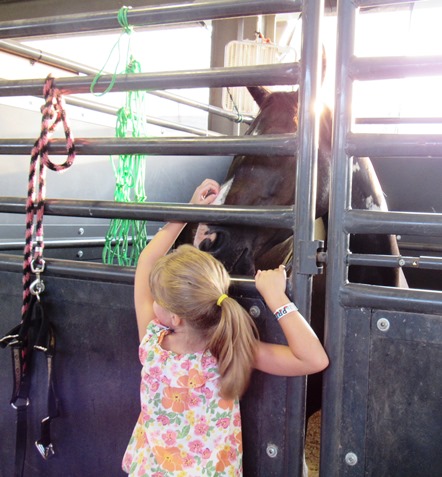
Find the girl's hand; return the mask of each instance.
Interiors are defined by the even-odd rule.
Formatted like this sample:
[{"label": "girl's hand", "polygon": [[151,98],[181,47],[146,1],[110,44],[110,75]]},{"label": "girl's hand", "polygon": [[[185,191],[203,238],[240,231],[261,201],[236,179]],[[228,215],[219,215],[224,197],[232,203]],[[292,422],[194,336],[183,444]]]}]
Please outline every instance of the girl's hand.
[{"label": "girl's hand", "polygon": [[190,201],[191,204],[200,205],[206,205],[210,204],[214,201],[218,194],[220,189],[220,185],[215,180],[209,179],[205,179],[196,189]]},{"label": "girl's hand", "polygon": [[280,265],[277,269],[266,270],[264,271],[258,270],[255,276],[255,284],[257,289],[264,298],[265,300],[267,297],[276,296],[285,293],[286,285],[286,271],[284,265]]}]

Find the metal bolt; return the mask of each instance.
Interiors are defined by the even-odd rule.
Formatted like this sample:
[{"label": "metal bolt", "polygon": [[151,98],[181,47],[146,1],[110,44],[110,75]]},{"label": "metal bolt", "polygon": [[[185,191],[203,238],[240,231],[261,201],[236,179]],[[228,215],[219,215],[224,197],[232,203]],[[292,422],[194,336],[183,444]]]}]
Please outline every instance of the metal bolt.
[{"label": "metal bolt", "polygon": [[83,227],[80,227],[78,230],[78,235],[84,235],[85,231]]},{"label": "metal bolt", "polygon": [[401,268],[402,267],[404,266],[406,262],[405,263],[405,259],[401,258],[398,260],[398,264]]},{"label": "metal bolt", "polygon": [[274,444],[270,444],[270,442],[267,446],[266,451],[267,455],[271,458],[275,458],[277,456],[278,452],[278,447]]},{"label": "metal bolt", "polygon": [[255,318],[259,317],[261,313],[260,308],[256,305],[254,305],[250,307],[249,312],[250,315]]},{"label": "metal bolt", "polygon": [[380,331],[385,332],[390,328],[390,323],[388,319],[384,318],[380,318],[377,322],[377,327]]},{"label": "metal bolt", "polygon": [[79,250],[76,255],[78,259],[79,258],[82,258],[84,254],[85,253],[81,250]]},{"label": "metal bolt", "polygon": [[356,454],[352,452],[348,452],[345,456],[345,463],[350,466],[353,466],[357,464],[358,460],[358,458]]}]

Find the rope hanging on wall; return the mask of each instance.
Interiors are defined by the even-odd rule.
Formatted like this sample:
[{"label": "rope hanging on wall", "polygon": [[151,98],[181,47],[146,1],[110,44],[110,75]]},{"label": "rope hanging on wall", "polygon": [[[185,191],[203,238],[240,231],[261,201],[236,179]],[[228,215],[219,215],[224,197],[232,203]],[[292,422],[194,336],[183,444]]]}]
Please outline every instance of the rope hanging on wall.
[{"label": "rope hanging on wall", "polygon": [[[64,100],[59,90],[55,88],[53,79],[50,74],[46,79],[43,90],[45,101],[42,112],[41,134],[35,143],[31,153],[26,210],[26,226],[23,271],[23,297],[22,316],[24,316],[28,308],[32,292],[42,291],[43,285],[40,279],[40,275],[44,270],[45,264],[43,258],[44,241],[43,228],[44,204],[46,189],[46,167],[57,172],[62,172],[73,164],[75,157],[75,145],[66,118]],[[48,157],[48,146],[50,137],[59,122],[63,123],[68,156],[64,164],[54,164]],[[35,236],[36,246],[33,248],[34,217],[36,219],[35,230]],[[37,274],[37,282],[31,283],[32,272]]]},{"label": "rope hanging on wall", "polygon": [[[148,241],[145,221],[122,219],[112,219],[106,237],[102,257],[104,263],[131,266],[136,265],[139,256]],[[111,159],[116,180],[114,199],[118,202],[146,202],[145,185],[145,155],[137,154],[121,154],[116,163]],[[129,135],[134,138],[146,136],[145,107],[145,93],[141,91],[128,91],[126,95],[125,105],[117,112],[116,137],[123,138]],[[131,56],[128,45],[125,74],[141,73],[141,64]],[[128,24],[126,15],[128,7],[124,7],[119,11],[118,19],[126,34],[130,35],[133,30]],[[115,44],[111,52],[115,49]]]},{"label": "rope hanging on wall", "polygon": [[[33,366],[32,359],[35,351],[43,352],[46,358],[47,370],[47,415],[41,420],[40,438],[35,441],[36,448],[45,460],[51,458],[55,453],[51,438],[50,428],[51,420],[59,416],[59,403],[54,384],[55,329],[44,312],[40,297],[45,288],[40,276],[44,272],[45,264],[43,257],[44,241],[43,226],[46,168],[56,171],[63,171],[71,166],[75,158],[75,147],[66,118],[63,99],[58,89],[54,88],[54,79],[49,75],[46,79],[43,90],[45,101],[42,111],[41,132],[32,149],[29,172],[28,194],[26,205],[26,225],[23,270],[23,301],[21,323],[0,339],[0,347],[10,347],[12,352],[13,380],[13,390],[10,404],[16,411],[16,436],[14,476],[19,477],[23,476],[28,438],[27,411],[29,406]],[[62,164],[54,164],[48,157],[49,137],[59,122],[63,123],[68,155],[67,160]],[[35,220],[36,246],[33,246],[34,220]],[[33,272],[37,278],[31,282]]]}]

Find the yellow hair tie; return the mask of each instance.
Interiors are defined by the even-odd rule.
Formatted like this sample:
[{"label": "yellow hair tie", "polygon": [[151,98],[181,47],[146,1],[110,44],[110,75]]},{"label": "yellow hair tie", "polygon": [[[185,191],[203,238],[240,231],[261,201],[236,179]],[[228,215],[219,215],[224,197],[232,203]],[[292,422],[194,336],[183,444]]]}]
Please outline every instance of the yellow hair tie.
[{"label": "yellow hair tie", "polygon": [[217,302],[217,306],[221,306],[222,302],[229,296],[227,294],[223,294],[218,298]]}]

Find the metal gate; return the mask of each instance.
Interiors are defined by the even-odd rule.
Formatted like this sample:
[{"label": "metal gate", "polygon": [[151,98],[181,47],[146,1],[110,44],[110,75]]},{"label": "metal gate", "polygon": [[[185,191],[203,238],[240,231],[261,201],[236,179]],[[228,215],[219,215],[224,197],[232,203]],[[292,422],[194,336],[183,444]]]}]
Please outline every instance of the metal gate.
[{"label": "metal gate", "polygon": [[[301,89],[299,134],[270,137],[228,137],[121,140],[90,138],[76,138],[76,145],[79,155],[105,155],[122,152],[128,153],[198,155],[207,154],[215,156],[262,152],[283,155],[297,150],[301,160],[298,165],[296,206],[267,209],[248,207],[203,207],[151,203],[131,205],[85,200],[47,199],[45,209],[46,215],[98,218],[128,218],[160,221],[177,220],[286,228],[294,231],[296,254],[313,240],[314,193],[311,184],[315,182],[316,167],[317,121],[312,115],[320,81],[320,46],[318,38],[323,7],[323,1],[280,0],[271,2],[259,0],[228,1],[224,0],[132,9],[127,16],[130,25],[153,25],[264,14],[302,11],[304,20],[302,48],[303,63],[205,70],[160,74],[121,75],[117,77],[113,90],[148,89],[300,84]],[[47,285],[44,298],[59,333],[58,384],[63,405],[61,418],[54,425],[57,457],[46,462],[32,449],[39,423],[38,418],[43,403],[38,396],[30,406],[26,475],[51,477],[60,475],[83,476],[121,475],[120,462],[138,411],[138,373],[136,367],[136,335],[131,293],[133,269],[48,258],[45,274]],[[304,436],[305,378],[287,379],[255,373],[249,391],[242,401],[244,452],[244,472],[247,477],[302,476]],[[0,35],[3,39],[114,28],[118,28],[117,11],[0,24]],[[20,301],[20,257],[2,254],[0,259],[2,307],[1,328],[6,330],[16,324]],[[281,333],[258,297],[251,279],[236,277],[232,290],[248,309],[253,306],[262,338],[274,341],[283,340]],[[1,475],[12,475],[14,448],[14,415],[7,405],[9,390],[7,386],[1,386]],[[305,316],[309,315],[312,278],[312,263],[294,263],[295,277],[296,300]],[[13,81],[0,81],[0,96],[41,95],[43,83],[42,79]],[[57,87],[68,94],[88,92],[93,76],[55,79]],[[1,139],[0,155],[28,154],[32,147],[33,139]],[[25,199],[4,197],[0,201],[0,211],[6,213],[23,213]],[[3,352],[0,356],[0,378],[3,384],[10,382],[9,357]],[[51,140],[50,155],[65,154],[62,141]],[[103,75],[96,87],[97,92],[104,90],[112,77]],[[37,371],[33,384],[35,390],[45,378],[43,372]]]},{"label": "metal gate", "polygon": [[442,157],[442,140],[440,135],[423,135],[355,134],[352,130],[353,119],[351,112],[353,81],[399,78],[442,73],[442,57],[406,57],[370,58],[353,56],[357,16],[369,7],[407,2],[370,0],[340,0],[338,4],[338,25],[336,95],[333,146],[334,161],[328,239],[326,347],[332,364],[325,373],[325,389],[323,405],[323,439],[321,461],[321,476],[402,476],[439,476],[442,470],[441,444],[442,428],[442,293],[438,291],[381,287],[348,282],[348,267],[356,264],[431,268],[441,270],[441,262],[439,257],[389,257],[372,255],[354,256],[348,252],[350,234],[364,234],[374,230],[378,233],[442,237],[442,214],[351,210],[350,203],[352,169],[352,157]]},{"label": "metal gate", "polygon": [[[353,49],[357,9],[400,1],[341,0],[338,5],[338,43],[333,175],[328,241],[326,346],[332,364],[325,374],[321,466],[321,476],[435,476],[441,474],[441,323],[442,297],[439,291],[385,288],[347,282],[348,267],[354,263],[396,265],[440,268],[440,260],[410,257],[356,256],[348,253],[349,234],[376,231],[386,233],[442,236],[442,215],[349,210],[352,156],[442,156],[441,137],[414,136],[362,135],[351,133],[351,93],[353,81],[413,74],[427,66],[440,74],[442,60],[354,58]],[[83,476],[122,475],[119,464],[139,410],[135,320],[132,304],[133,269],[51,259],[45,273],[47,288],[44,299],[59,331],[58,385],[63,403],[62,417],[53,425],[57,456],[45,463],[32,448],[44,404],[37,391],[46,376],[38,370],[32,388],[37,393],[30,408],[26,476]],[[239,1],[204,1],[167,7],[135,8],[128,14],[129,24],[151,25],[303,10],[302,63],[286,65],[192,71],[167,75],[152,74],[118,77],[113,91],[210,86],[301,84],[299,132],[296,136],[126,140],[76,139],[79,154],[107,155],[121,150],[151,154],[208,155],[221,156],[260,151],[283,155],[290,151],[298,151],[297,192],[293,207],[277,207],[268,211],[249,207],[202,207],[149,203],[133,206],[86,200],[47,200],[46,215],[98,218],[120,217],[163,221],[180,219],[192,222],[220,222],[245,226],[283,227],[294,231],[295,256],[303,257],[313,242],[313,220],[315,205],[317,122],[313,114],[320,81],[320,32],[323,1],[280,0],[276,1],[243,0]],[[245,477],[302,476],[305,380],[279,378],[257,374],[243,402]],[[56,17],[35,22],[0,23],[0,36],[4,39],[46,34],[118,28],[117,11],[97,14]],[[0,476],[12,475],[15,427],[13,411],[9,407],[10,357],[3,351],[0,355],[0,413],[1,461]],[[20,280],[21,259],[14,255],[0,254],[1,331],[8,329],[17,323],[21,297]],[[257,306],[261,314],[256,320],[263,338],[275,341],[283,339],[255,292],[251,279],[236,277],[233,290],[247,308]],[[296,302],[308,317],[315,257],[309,261],[295,260],[292,288],[296,290]],[[0,81],[0,96],[40,95],[44,81],[40,80]],[[34,139],[1,139],[0,155],[28,155]],[[56,86],[69,93],[88,92],[92,76],[56,79]],[[24,199],[1,197],[0,210],[4,213],[23,213]],[[60,140],[51,142],[50,154],[65,154]],[[104,76],[102,90],[111,79]]]}]

